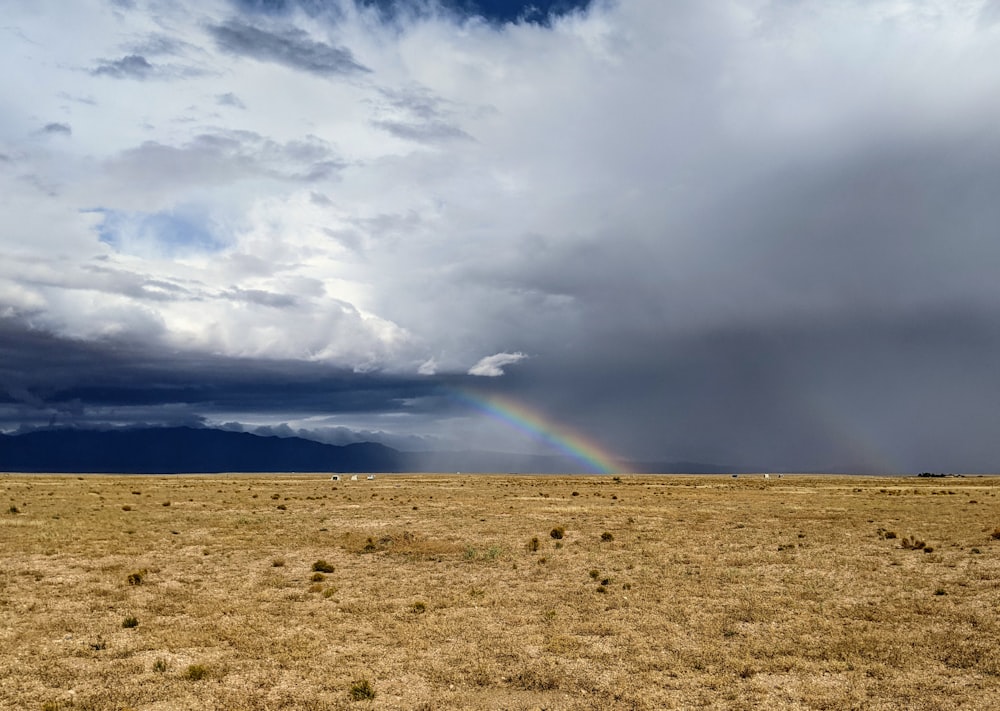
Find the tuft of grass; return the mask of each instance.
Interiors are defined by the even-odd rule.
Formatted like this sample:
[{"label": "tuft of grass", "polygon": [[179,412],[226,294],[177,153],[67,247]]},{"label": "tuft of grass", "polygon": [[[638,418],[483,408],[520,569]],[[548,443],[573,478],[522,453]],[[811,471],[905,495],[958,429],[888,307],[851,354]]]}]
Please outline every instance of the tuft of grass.
[{"label": "tuft of grass", "polygon": [[614,540],[614,535],[610,532],[606,531],[601,534],[601,540],[605,542],[609,542]]},{"label": "tuft of grass", "polygon": [[185,670],[182,675],[182,678],[191,681],[199,681],[207,678],[209,674],[209,670],[206,666],[198,664],[190,664]]},{"label": "tuft of grass", "polygon": [[325,580],[325,574],[318,572],[316,572],[311,575],[310,580],[313,582],[320,582]]},{"label": "tuft of grass", "polygon": [[539,540],[537,536],[531,538],[528,542],[526,546],[527,550],[531,552],[536,552],[540,549],[540,544]]},{"label": "tuft of grass", "polygon": [[[1000,540],[1000,527],[996,527],[991,534],[991,539],[996,540]],[[17,507],[13,507],[11,508],[15,508]]]},{"label": "tuft of grass", "polygon": [[163,658],[157,658],[154,662],[152,666],[152,671],[159,673],[163,673],[168,671],[169,666],[167,660]]},{"label": "tuft of grass", "polygon": [[947,593],[945,589],[941,587],[940,587],[935,590],[934,595],[938,596],[942,596],[947,595]]},{"label": "tuft of grass", "polygon": [[554,528],[550,532],[550,536],[554,539],[558,540],[563,538],[565,534],[565,530],[563,526],[559,526]]},{"label": "tuft of grass", "polygon": [[171,506],[171,502],[169,501],[164,501],[163,503],[162,501],[162,506],[167,507]]},{"label": "tuft of grass", "polygon": [[124,618],[122,625],[123,628],[133,628],[138,627],[139,623],[136,617],[132,616],[129,616]]},{"label": "tuft of grass", "polygon": [[123,511],[131,511],[132,509],[133,508],[129,505],[123,505],[122,508]]},{"label": "tuft of grass", "polygon": [[312,565],[312,571],[320,573],[333,573],[335,570],[334,566],[328,563],[325,560],[321,559],[316,561]]},{"label": "tuft of grass", "polygon": [[137,586],[142,584],[147,573],[146,569],[143,569],[130,572],[126,579],[129,586]]},{"label": "tuft of grass", "polygon": [[273,562],[271,563],[272,567],[284,567],[285,565],[285,560],[281,558],[277,558],[271,561]]},{"label": "tuft of grass", "polygon": [[589,575],[591,579],[596,580],[600,577],[600,571],[596,569],[592,569],[589,571]]},{"label": "tuft of grass", "polygon": [[13,505],[13,504],[9,506],[8,512],[11,514],[19,514],[20,512],[19,508],[15,505]]},{"label": "tuft of grass", "polygon": [[280,504],[276,507],[279,510],[283,510],[281,511],[287,510],[287,506],[284,504]]},{"label": "tuft of grass", "polygon": [[426,612],[427,605],[422,601],[415,601],[410,607],[411,612],[418,614]]},{"label": "tuft of grass", "polygon": [[357,701],[371,700],[375,698],[376,693],[373,687],[367,678],[360,678],[352,682],[349,691],[349,695],[352,700]]}]

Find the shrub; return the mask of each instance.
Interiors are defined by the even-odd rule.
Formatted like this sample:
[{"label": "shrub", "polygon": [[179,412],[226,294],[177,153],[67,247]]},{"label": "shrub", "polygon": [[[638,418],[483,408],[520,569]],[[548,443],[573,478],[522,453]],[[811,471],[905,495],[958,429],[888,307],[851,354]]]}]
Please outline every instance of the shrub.
[{"label": "shrub", "polygon": [[601,534],[601,540],[605,542],[609,542],[614,540],[614,537],[612,533],[606,531]]},{"label": "shrub", "polygon": [[331,573],[335,570],[334,566],[328,563],[325,560],[321,559],[316,561],[312,564],[312,570],[316,572],[325,573]]},{"label": "shrub", "polygon": [[606,594],[607,592],[607,588],[604,584],[597,586],[596,591],[597,593]]},{"label": "shrub", "polygon": [[8,512],[11,514],[19,514],[20,512],[19,508],[15,505],[13,505],[13,504],[9,506]]},{"label": "shrub", "polygon": [[417,601],[412,604],[410,608],[412,612],[417,614],[422,613],[426,611],[426,604],[422,601]]},{"label": "shrub", "polygon": [[122,626],[124,628],[133,628],[137,627],[139,623],[136,617],[132,616],[129,616],[123,619]]},{"label": "shrub", "polygon": [[943,596],[947,594],[946,590],[940,587],[935,590],[934,595],[939,596]]},{"label": "shrub", "polygon": [[157,658],[154,662],[151,669],[155,672],[160,673],[166,672],[168,669],[168,663],[165,659],[161,658]]},{"label": "shrub", "polygon": [[162,503],[162,506],[167,507],[171,506],[171,502],[170,501],[166,501]]},{"label": "shrub", "polygon": [[371,700],[375,698],[376,694],[374,689],[367,678],[361,678],[352,682],[349,691],[350,698],[355,701]]},{"label": "shrub", "polygon": [[197,664],[192,664],[188,666],[183,674],[183,678],[192,681],[197,681],[205,679],[208,676],[209,672],[208,668],[203,665]]},{"label": "shrub", "polygon": [[123,505],[122,508],[123,511],[131,511],[132,509],[133,508],[129,505]]},{"label": "shrub", "polygon": [[314,572],[310,578],[311,582],[322,582],[325,578],[324,574],[319,572]]},{"label": "shrub", "polygon": [[564,527],[559,526],[554,528],[550,532],[550,536],[554,539],[561,539],[565,536],[565,531]]},{"label": "shrub", "polygon": [[[996,527],[991,534],[991,539],[996,540],[1000,540],[1000,527]],[[17,507],[12,507],[12,509],[16,508]]]},{"label": "shrub", "polygon": [[127,581],[129,585],[133,586],[137,586],[142,584],[145,575],[147,571],[144,569],[131,572],[127,577]]},{"label": "shrub", "polygon": [[272,560],[272,567],[282,567],[286,564],[285,563],[284,559],[279,558],[275,558],[277,559]]},{"label": "shrub", "polygon": [[527,544],[527,550],[531,552],[535,552],[539,550],[540,544],[539,540],[537,536],[530,538]]},{"label": "shrub", "polygon": [[599,578],[600,574],[599,570],[595,569],[590,569],[589,574],[590,578],[595,580]]},{"label": "shrub", "polygon": [[885,534],[885,538],[888,539],[895,539],[898,537],[897,536],[896,532],[892,531],[887,531]]},{"label": "shrub", "polygon": [[282,511],[287,510],[287,506],[284,504],[280,504],[275,508]]}]

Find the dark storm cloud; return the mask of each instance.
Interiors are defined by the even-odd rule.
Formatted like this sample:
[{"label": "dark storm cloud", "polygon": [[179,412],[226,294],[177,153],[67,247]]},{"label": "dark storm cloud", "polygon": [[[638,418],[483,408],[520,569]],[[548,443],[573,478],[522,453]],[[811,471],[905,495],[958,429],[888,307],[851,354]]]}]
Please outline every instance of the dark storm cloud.
[{"label": "dark storm cloud", "polygon": [[91,424],[97,421],[164,423],[199,420],[214,413],[379,413],[408,410],[408,401],[435,393],[445,379],[357,373],[320,364],[297,361],[264,360],[169,352],[132,341],[110,339],[92,342],[58,338],[11,319],[0,319],[0,427],[15,428],[18,423],[46,424],[54,416],[63,424]]},{"label": "dark storm cloud", "polygon": [[598,442],[615,443],[635,459],[654,459],[669,451],[674,458],[748,468],[883,473],[933,470],[994,471],[1000,447],[988,433],[1000,426],[1000,375],[994,365],[1000,353],[1000,318],[995,313],[941,310],[930,313],[915,311],[907,317],[870,315],[829,322],[801,321],[760,329],[734,327],[680,337],[650,333],[621,350],[614,341],[589,343],[585,350],[567,349],[556,358],[527,360],[501,379],[484,379],[475,387],[545,404],[545,412],[556,422],[571,422]]},{"label": "dark storm cloud", "polygon": [[230,53],[262,61],[275,63],[322,76],[341,76],[371,71],[355,60],[350,50],[342,47],[335,47],[312,39],[302,30],[291,28],[276,30],[266,30],[234,19],[219,25],[211,25],[207,28],[219,48]]}]

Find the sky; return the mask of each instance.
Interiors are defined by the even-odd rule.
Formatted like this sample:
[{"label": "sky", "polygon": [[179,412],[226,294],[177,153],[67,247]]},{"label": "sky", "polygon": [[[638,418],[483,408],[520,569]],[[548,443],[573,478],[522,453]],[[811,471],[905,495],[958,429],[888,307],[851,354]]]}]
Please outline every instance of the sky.
[{"label": "sky", "polygon": [[0,431],[48,426],[192,425],[305,436],[333,443],[372,440],[407,449],[485,449],[545,454],[562,444],[611,460],[699,461],[764,469],[985,472],[1000,469],[1000,6],[996,0],[719,0],[563,0],[527,3],[498,0],[4,0],[0,35]]}]

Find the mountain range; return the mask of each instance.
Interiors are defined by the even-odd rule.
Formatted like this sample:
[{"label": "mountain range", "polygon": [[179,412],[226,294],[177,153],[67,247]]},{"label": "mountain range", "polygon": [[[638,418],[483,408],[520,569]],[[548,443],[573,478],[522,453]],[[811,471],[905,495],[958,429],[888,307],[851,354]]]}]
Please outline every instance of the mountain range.
[{"label": "mountain range", "polygon": [[[579,473],[588,470],[571,457],[480,451],[402,451],[378,443],[366,442],[338,446],[297,437],[279,437],[204,428],[176,427],[152,427],[103,430],[63,428],[44,429],[13,435],[0,434],[0,471],[38,473],[126,473],[317,472],[342,473],[382,472],[466,472]],[[733,468],[694,462],[630,462],[628,468],[634,472],[659,473],[730,473]]]}]

